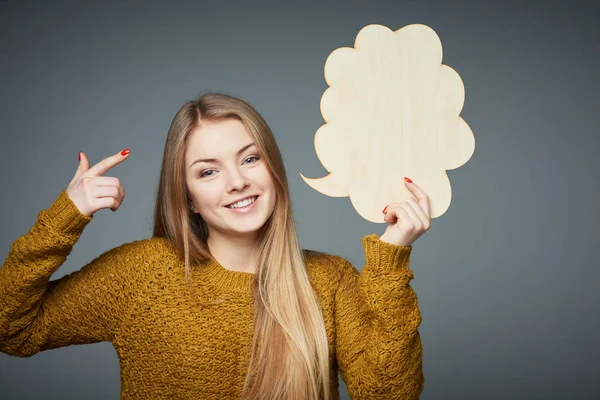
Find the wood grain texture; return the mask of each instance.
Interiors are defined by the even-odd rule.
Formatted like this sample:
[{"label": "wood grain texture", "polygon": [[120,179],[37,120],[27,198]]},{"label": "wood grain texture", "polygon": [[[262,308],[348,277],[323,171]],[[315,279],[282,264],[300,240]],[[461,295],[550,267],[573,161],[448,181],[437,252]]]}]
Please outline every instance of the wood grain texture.
[{"label": "wood grain texture", "polygon": [[334,50],[327,59],[325,65],[325,77],[328,87],[322,95],[320,109],[326,123],[317,130],[314,141],[317,156],[329,174],[321,178],[308,178],[300,173],[305,182],[315,190],[332,197],[349,197],[358,214],[372,222],[383,223],[382,210],[388,203],[412,196],[402,181],[405,176],[409,177],[429,195],[431,208],[431,218],[439,218],[448,208],[451,201],[451,187],[446,171],[460,167],[470,159],[475,149],[474,135],[468,125],[459,115],[464,104],[465,92],[462,80],[456,71],[442,62],[442,44],[436,32],[426,25],[413,24],[394,31],[382,25],[372,24],[361,29],[356,38],[354,48],[344,47]]}]

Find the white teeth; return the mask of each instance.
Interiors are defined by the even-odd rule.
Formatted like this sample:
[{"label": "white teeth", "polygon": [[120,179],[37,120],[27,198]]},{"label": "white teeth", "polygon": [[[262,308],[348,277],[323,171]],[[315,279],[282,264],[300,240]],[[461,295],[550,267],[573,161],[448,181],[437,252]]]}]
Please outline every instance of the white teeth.
[{"label": "white teeth", "polygon": [[226,207],[230,208],[239,208],[247,206],[255,201],[257,197],[253,197],[253,198],[248,199],[235,203]]}]

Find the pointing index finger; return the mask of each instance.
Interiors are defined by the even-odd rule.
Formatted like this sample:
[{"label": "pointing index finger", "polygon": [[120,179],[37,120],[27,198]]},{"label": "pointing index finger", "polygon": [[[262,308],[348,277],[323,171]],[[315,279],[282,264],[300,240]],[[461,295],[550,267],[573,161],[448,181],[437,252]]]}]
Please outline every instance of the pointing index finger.
[{"label": "pointing index finger", "polygon": [[127,159],[130,152],[129,148],[124,150],[118,153],[104,159],[96,164],[86,172],[95,176],[100,176],[102,175],[115,166],[121,163]]}]

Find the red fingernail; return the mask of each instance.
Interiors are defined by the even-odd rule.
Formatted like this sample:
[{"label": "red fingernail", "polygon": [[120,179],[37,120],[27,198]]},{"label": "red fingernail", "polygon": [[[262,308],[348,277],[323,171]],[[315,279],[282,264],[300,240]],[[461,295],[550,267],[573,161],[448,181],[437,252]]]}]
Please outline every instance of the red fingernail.
[{"label": "red fingernail", "polygon": [[385,213],[388,207],[387,205],[383,210],[382,213]]},{"label": "red fingernail", "polygon": [[124,149],[121,153],[122,156],[125,156],[129,154],[130,153],[130,149],[128,148],[126,149]]},{"label": "red fingernail", "polygon": [[412,180],[406,177],[404,177],[404,180],[407,182],[412,183]]},{"label": "red fingernail", "polygon": [[80,162],[81,158],[81,152],[78,152],[78,159]]}]

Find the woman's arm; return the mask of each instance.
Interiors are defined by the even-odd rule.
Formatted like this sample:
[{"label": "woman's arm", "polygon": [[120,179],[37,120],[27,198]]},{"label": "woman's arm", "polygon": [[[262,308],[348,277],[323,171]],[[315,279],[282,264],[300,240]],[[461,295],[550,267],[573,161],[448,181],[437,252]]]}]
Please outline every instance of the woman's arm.
[{"label": "woman's arm", "polygon": [[409,285],[410,280],[414,278],[413,272],[409,267],[409,259],[412,246],[399,246],[381,241],[375,233],[362,238],[367,263],[360,274],[349,262],[340,256],[333,256],[333,260],[342,268],[342,274],[336,294],[336,309],[335,313],[337,362],[352,399],[418,399],[423,388],[424,380],[422,369],[422,347],[418,330],[421,320],[416,294]]},{"label": "woman's arm", "polygon": [[0,271],[0,351],[13,356],[27,357],[44,350],[75,344],[110,341],[118,329],[121,318],[134,291],[135,277],[130,274],[132,261],[134,261],[141,241],[129,243],[113,249],[99,256],[78,271],[54,281],[49,281],[50,277],[65,261],[86,225],[94,218],[81,214],[64,189],[49,208],[40,212],[34,225],[27,234],[20,237],[13,243]]}]

